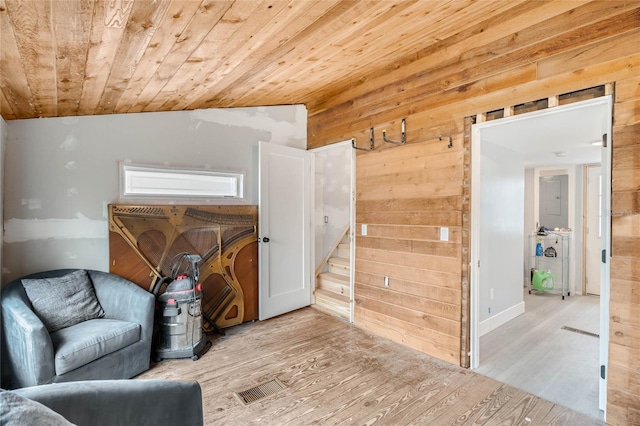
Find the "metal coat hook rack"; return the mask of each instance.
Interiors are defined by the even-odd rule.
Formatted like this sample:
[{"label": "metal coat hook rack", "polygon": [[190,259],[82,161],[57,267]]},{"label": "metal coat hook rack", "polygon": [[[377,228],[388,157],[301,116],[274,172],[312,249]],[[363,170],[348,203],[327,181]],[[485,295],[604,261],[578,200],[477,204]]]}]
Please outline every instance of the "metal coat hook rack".
[{"label": "metal coat hook rack", "polygon": [[382,134],[383,136],[383,141],[389,143],[400,145],[401,145],[405,144],[406,140],[406,120],[404,117],[401,121],[401,139],[400,141],[396,141],[388,139],[387,140],[386,134],[386,130],[383,130]]},{"label": "metal coat hook rack", "polygon": [[[448,138],[449,142],[447,147],[450,148],[454,147],[453,146],[452,140],[452,136],[448,136]],[[439,139],[441,141],[443,140],[443,136],[440,136]]]},{"label": "metal coat hook rack", "polygon": [[355,138],[351,139],[352,148],[355,149],[365,151],[372,151],[374,148],[374,129],[372,126],[370,129],[370,143],[369,148],[365,148],[357,147]]}]

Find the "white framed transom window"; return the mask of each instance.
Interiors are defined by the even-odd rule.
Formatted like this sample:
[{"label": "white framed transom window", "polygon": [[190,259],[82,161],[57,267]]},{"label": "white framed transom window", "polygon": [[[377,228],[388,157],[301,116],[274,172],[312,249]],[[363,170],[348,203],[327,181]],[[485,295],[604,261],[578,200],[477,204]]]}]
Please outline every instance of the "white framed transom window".
[{"label": "white framed transom window", "polygon": [[121,196],[126,197],[168,197],[191,198],[227,198],[240,199],[244,198],[244,173],[223,172],[206,170],[200,170],[121,163],[120,177],[121,183]]}]

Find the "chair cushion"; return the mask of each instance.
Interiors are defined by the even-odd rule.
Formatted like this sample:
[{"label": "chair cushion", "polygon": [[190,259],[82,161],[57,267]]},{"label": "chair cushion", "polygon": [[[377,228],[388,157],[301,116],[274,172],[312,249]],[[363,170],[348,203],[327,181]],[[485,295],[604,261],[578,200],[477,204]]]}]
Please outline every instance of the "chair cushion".
[{"label": "chair cushion", "polygon": [[56,375],[61,375],[87,364],[95,360],[139,341],[141,334],[141,325],[134,323],[110,319],[93,319],[62,329],[50,334],[54,348],[55,358],[55,369]]},{"label": "chair cushion", "polygon": [[0,390],[0,424],[6,426],[42,425],[53,426],[74,426],[69,422],[62,416],[44,405],[9,391]]},{"label": "chair cushion", "polygon": [[96,296],[95,291],[86,270],[77,270],[61,277],[36,279],[22,279],[22,284],[35,312],[42,321],[49,332],[53,332],[63,328],[71,326],[87,320],[104,317],[105,313]]}]

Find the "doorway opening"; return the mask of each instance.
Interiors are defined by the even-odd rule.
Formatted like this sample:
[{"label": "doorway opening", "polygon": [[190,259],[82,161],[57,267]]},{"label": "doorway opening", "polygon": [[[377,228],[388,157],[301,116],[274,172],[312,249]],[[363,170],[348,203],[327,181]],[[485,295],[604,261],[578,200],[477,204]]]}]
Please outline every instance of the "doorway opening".
[{"label": "doorway opening", "polygon": [[312,150],[314,158],[313,235],[314,239],[313,248],[314,273],[312,303],[313,307],[331,315],[342,318],[353,324],[354,316],[355,202],[355,152],[349,140]]},{"label": "doorway opening", "polygon": [[[473,125],[471,138],[472,176],[471,218],[470,367],[483,374],[578,411],[603,419],[606,402],[606,380],[600,376],[600,366],[607,366],[608,330],[609,253],[602,255],[610,240],[610,146],[601,143],[611,132],[612,96],[603,97]],[[583,237],[583,176],[587,171],[586,164],[602,164],[598,196],[600,238],[591,250],[601,254],[596,270],[600,277],[600,296],[587,295],[584,287],[583,250],[588,241]],[[553,283],[550,288],[536,287],[534,276],[543,276]],[[561,270],[552,269],[559,264]]]}]

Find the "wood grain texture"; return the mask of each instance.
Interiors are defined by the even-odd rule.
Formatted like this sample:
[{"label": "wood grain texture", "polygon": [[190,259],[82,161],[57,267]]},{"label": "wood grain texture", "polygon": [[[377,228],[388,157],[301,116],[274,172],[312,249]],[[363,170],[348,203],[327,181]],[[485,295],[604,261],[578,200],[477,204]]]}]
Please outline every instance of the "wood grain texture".
[{"label": "wood grain texture", "polygon": [[[210,336],[213,342],[211,349],[197,362],[186,360],[166,360],[152,366],[150,370],[140,375],[138,379],[198,380],[202,389],[204,424],[272,425],[405,424],[470,425],[527,424],[527,418],[537,424],[563,424],[600,425],[598,421],[491,379],[438,360],[425,354],[355,328],[340,320],[307,308],[262,322],[249,323],[227,329],[226,336]],[[234,393],[275,378],[279,379],[286,387],[276,394],[245,406]]]},{"label": "wood grain texture", "polygon": [[[635,1],[612,0],[550,1],[382,1],[292,0],[258,1],[170,0],[72,1],[68,2],[0,0],[0,113],[5,119],[218,107],[306,104],[308,111],[308,148],[317,147],[356,137],[360,146],[368,140],[370,126],[376,128],[375,152],[357,152],[357,225],[368,224],[371,234],[358,237],[356,275],[362,287],[377,289],[383,276],[392,276],[402,293],[428,296],[437,302],[450,304],[458,296],[459,328],[451,337],[458,339],[458,345],[442,344],[434,335],[407,321],[407,312],[388,309],[372,296],[358,310],[362,326],[465,366],[468,340],[469,171],[470,155],[465,145],[466,117],[615,82],[613,157],[612,316],[627,316],[637,288],[640,264],[636,247],[640,209],[637,150],[640,139],[640,43],[640,5]],[[615,379],[609,389],[610,422],[622,425],[638,418],[640,397],[626,381]],[[638,334],[633,322],[620,325],[623,336],[610,344],[610,355],[621,369],[631,369]],[[522,399],[514,406],[529,408],[543,422],[571,421],[553,408]],[[380,131],[387,128],[393,138],[403,117],[407,120],[407,147],[397,147],[381,142]],[[450,227],[450,243],[437,243],[438,228]],[[486,411],[481,407],[467,412],[468,418],[482,419]],[[404,387],[385,384],[380,387],[400,396]],[[452,150],[438,138],[452,136]],[[440,414],[433,412],[424,419],[435,420]],[[356,405],[344,409],[354,414]]]},{"label": "wood grain texture", "polygon": [[[469,133],[466,117],[608,83],[616,83],[614,112],[613,161],[611,332],[610,354],[637,349],[638,332],[635,318],[640,261],[638,247],[640,216],[638,142],[640,138],[640,110],[638,78],[640,68],[640,46],[637,42],[640,10],[637,4],[618,2],[588,2],[570,5],[565,2],[519,6],[523,13],[535,18],[524,24],[518,16],[505,11],[499,24],[491,19],[460,32],[466,39],[449,38],[425,48],[398,65],[373,72],[332,97],[311,105],[309,113],[309,147],[316,147],[351,137],[366,142],[371,125],[377,135],[384,128],[397,128],[400,117],[407,120],[408,147],[389,147],[377,139],[374,152],[357,152],[357,177],[356,222],[370,226],[371,234],[356,239],[356,289],[378,284],[383,276],[398,275],[403,291],[420,293],[419,285],[433,285],[420,277],[412,260],[400,261],[397,253],[417,254],[414,248],[427,247],[407,243],[413,226],[416,234],[447,225],[460,234],[456,286],[460,296],[460,364],[465,366],[468,340],[468,261],[471,225],[469,221],[470,177],[470,152],[462,143],[465,133]],[[391,305],[383,293],[376,300],[370,291],[356,310],[356,325],[423,350],[430,350],[450,360],[451,355],[430,337],[421,336],[415,327],[419,325],[412,316]],[[635,411],[640,397],[632,383],[620,377],[613,378],[609,388],[609,407],[615,424],[623,424]],[[456,153],[438,150],[438,144],[430,141],[444,134],[454,136]],[[623,355],[616,358],[620,366],[614,376],[637,364]],[[373,323],[366,308],[384,310],[386,316]],[[412,325],[395,324],[393,329],[384,322],[393,315]],[[412,146],[423,146],[422,157],[407,155]],[[390,241],[394,228],[399,233],[396,241]],[[568,100],[560,95],[557,100],[563,104]],[[449,281],[445,288],[454,290]]]}]

